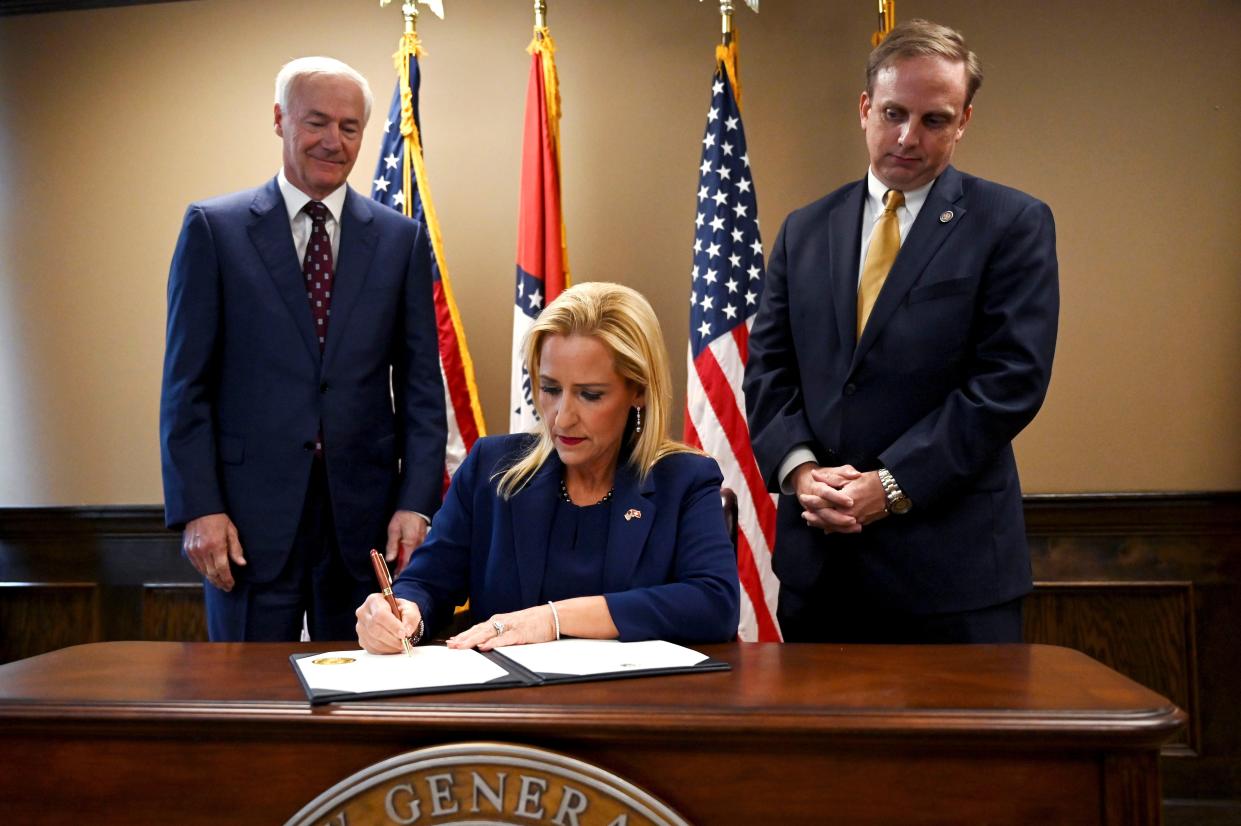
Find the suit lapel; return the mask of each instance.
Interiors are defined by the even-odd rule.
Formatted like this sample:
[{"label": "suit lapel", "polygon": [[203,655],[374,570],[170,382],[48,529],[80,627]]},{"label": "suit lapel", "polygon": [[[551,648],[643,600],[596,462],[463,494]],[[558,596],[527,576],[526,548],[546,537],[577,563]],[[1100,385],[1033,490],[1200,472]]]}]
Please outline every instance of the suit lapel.
[{"label": "suit lapel", "polygon": [[564,467],[554,451],[523,489],[511,498],[511,514],[518,581],[523,605],[533,605],[538,603],[546,566],[547,548],[555,510],[559,499],[558,487]]},{"label": "suit lapel", "polygon": [[656,505],[652,496],[654,481],[652,475],[648,475],[645,483],[641,485],[627,463],[618,467],[604,563],[604,592],[627,590],[633,581],[633,573],[644,550],[646,542],[656,515]]},{"label": "suit lapel", "polygon": [[258,190],[250,207],[252,219],[247,231],[253,244],[276,287],[312,359],[318,364],[320,355],[302,271],[296,256],[287,211],[277,183],[274,177],[267,185]]},{"label": "suit lapel", "polygon": [[[941,246],[961,222],[966,210],[961,203],[962,193],[960,174],[949,165],[936,181],[911,228],[883,285],[854,354],[853,367],[857,366]],[[940,220],[951,211],[948,220]]]},{"label": "suit lapel", "polygon": [[852,353],[856,343],[857,296],[859,264],[860,226],[866,189],[866,179],[856,183],[853,190],[829,216],[830,268],[833,300],[840,352]]},{"label": "suit lapel", "polygon": [[377,232],[373,226],[372,205],[349,187],[347,191],[341,218],[339,249],[335,269],[335,281],[331,303],[331,312],[323,364],[328,366],[342,345],[343,335],[357,300],[364,288],[377,242]]}]

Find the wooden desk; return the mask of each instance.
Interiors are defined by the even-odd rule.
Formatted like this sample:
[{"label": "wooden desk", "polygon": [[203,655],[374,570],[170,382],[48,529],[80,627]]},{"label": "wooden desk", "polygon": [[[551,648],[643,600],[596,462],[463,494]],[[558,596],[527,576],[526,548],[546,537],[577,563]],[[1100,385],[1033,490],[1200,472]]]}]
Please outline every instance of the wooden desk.
[{"label": "wooden desk", "polygon": [[603,767],[645,788],[695,824],[895,823],[1084,824],[1154,824],[1160,819],[1158,748],[1184,724],[1185,715],[1167,700],[1073,650],[1039,645],[900,647],[729,644],[701,649],[734,665],[730,672],[440,695],[309,707],[286,659],[291,652],[331,650],[331,644],[241,644],[114,642],[73,647],[0,666],[0,805],[8,822],[39,823],[81,818],[93,823],[281,823],[330,786],[370,764],[419,747],[469,740],[500,741],[542,747]]}]

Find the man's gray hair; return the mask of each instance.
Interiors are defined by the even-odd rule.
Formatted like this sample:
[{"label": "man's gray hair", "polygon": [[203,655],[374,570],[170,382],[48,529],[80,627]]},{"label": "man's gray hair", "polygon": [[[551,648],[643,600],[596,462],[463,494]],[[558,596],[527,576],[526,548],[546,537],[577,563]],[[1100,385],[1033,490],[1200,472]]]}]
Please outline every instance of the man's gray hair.
[{"label": "man's gray hair", "polygon": [[373,96],[368,83],[364,76],[348,65],[334,58],[322,56],[312,56],[294,59],[282,67],[275,80],[275,101],[280,107],[281,111],[287,113],[289,106],[289,92],[295,80],[312,75],[328,75],[348,78],[358,85],[363,94],[365,105],[364,121],[368,121],[372,110]]}]

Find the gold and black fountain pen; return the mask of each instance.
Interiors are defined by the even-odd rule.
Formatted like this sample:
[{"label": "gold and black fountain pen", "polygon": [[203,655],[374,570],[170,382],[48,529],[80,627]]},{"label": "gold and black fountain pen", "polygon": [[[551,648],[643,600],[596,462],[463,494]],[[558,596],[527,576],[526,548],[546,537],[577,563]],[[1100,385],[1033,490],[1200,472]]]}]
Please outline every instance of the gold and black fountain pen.
[{"label": "gold and black fountain pen", "polygon": [[[372,549],[370,553],[375,573],[379,583],[381,591],[398,622],[402,619],[400,610],[393,592],[391,576],[384,557],[376,550]],[[401,641],[404,652],[407,657],[412,657],[413,653],[409,637],[402,637]]]}]

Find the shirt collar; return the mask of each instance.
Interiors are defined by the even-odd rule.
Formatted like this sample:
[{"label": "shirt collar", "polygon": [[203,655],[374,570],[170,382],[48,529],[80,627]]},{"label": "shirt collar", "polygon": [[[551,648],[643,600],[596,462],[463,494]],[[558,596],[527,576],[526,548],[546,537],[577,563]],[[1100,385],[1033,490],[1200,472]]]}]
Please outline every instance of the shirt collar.
[{"label": "shirt collar", "polygon": [[[874,175],[873,170],[868,169],[867,178],[868,204],[876,216],[883,212],[884,206],[884,197],[889,188]],[[916,189],[904,192],[904,206],[915,219],[918,213],[925,202],[931,188],[935,182],[935,178],[932,181]]]},{"label": "shirt collar", "polygon": [[[288,180],[282,167],[277,174],[278,183],[287,210],[290,223],[294,221],[305,205],[313,199],[295,186]],[[333,219],[339,223],[347,191],[347,184],[343,184],[321,201],[328,209]]]}]

